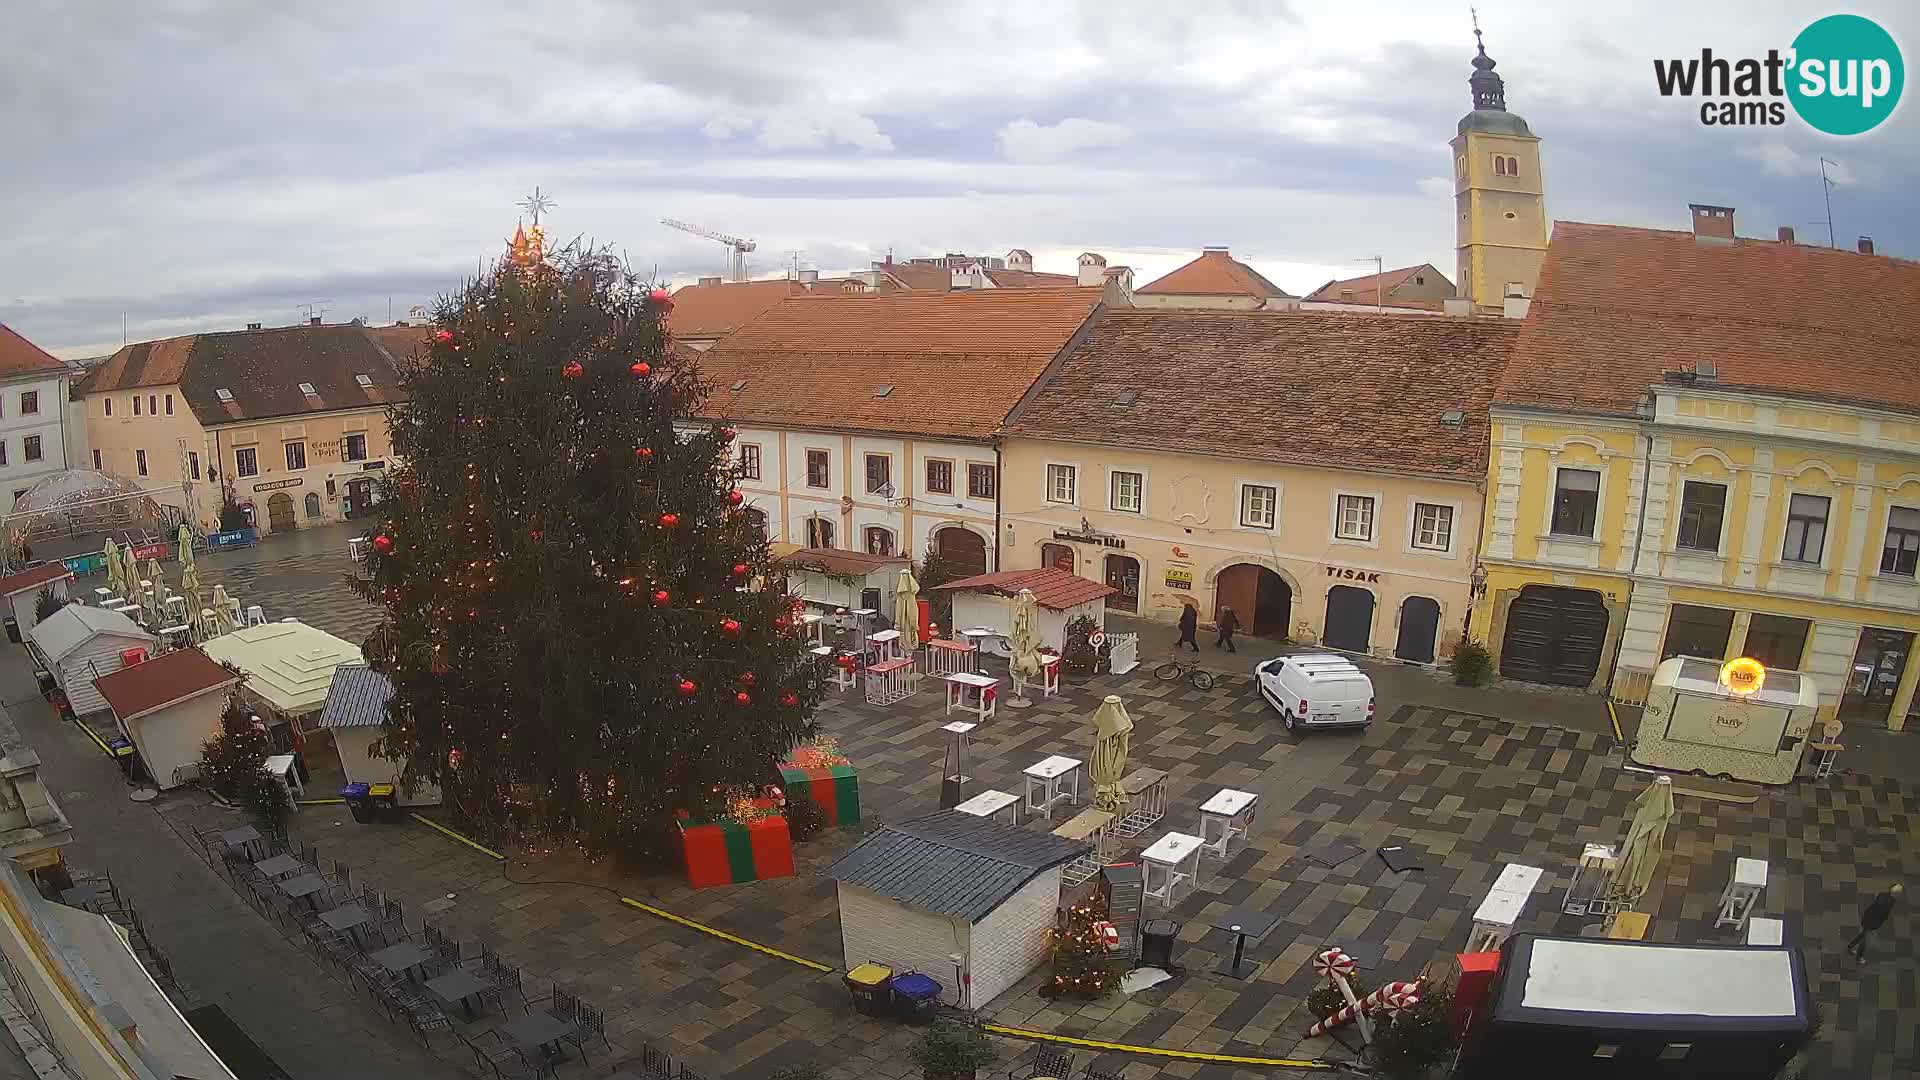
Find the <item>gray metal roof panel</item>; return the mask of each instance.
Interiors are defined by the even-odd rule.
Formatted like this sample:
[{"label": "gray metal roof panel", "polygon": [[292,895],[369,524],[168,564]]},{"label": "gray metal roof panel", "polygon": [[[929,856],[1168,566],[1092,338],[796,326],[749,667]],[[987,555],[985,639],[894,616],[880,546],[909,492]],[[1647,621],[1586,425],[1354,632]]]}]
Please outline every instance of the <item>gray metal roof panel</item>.
[{"label": "gray metal roof panel", "polygon": [[1090,845],[949,810],[885,828],[865,840],[835,863],[828,874],[839,882],[856,885],[914,907],[976,923],[1042,871],[1092,850]]},{"label": "gray metal roof panel", "polygon": [[393,694],[393,686],[386,676],[363,665],[341,665],[334,672],[319,724],[327,728],[366,727],[381,726],[385,721],[388,703]]}]

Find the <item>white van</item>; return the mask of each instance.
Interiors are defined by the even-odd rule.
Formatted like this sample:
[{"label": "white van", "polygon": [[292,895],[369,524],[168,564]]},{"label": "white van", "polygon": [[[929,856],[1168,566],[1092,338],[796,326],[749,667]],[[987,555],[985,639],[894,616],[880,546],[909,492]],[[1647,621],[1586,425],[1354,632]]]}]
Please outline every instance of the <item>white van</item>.
[{"label": "white van", "polygon": [[1335,728],[1360,728],[1369,725],[1374,715],[1374,694],[1370,678],[1345,656],[1328,653],[1305,653],[1277,657],[1256,666],[1256,680],[1263,698],[1282,713],[1288,731]]}]

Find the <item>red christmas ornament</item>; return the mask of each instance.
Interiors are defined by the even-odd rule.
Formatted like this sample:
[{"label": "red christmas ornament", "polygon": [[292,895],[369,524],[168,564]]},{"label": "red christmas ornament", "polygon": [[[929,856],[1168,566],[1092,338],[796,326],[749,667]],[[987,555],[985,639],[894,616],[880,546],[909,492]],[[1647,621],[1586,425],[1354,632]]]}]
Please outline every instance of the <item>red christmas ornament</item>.
[{"label": "red christmas ornament", "polygon": [[800,702],[799,696],[791,691],[787,691],[781,695],[780,702],[783,707],[792,708],[797,707]]},{"label": "red christmas ornament", "polygon": [[743,579],[747,577],[750,572],[750,565],[742,563],[733,564],[732,571],[732,575],[736,578]]},{"label": "red christmas ornament", "polygon": [[584,373],[584,367],[579,361],[575,360],[567,363],[564,367],[562,373],[566,378],[580,378]]},{"label": "red christmas ornament", "polygon": [[434,337],[437,342],[444,343],[450,342],[453,338],[452,332],[445,329],[440,329],[435,332]]},{"label": "red christmas ornament", "polygon": [[751,704],[751,696],[745,691],[740,691],[735,694],[734,699],[737,705],[742,706],[747,706]]},{"label": "red christmas ornament", "polygon": [[740,636],[741,630],[741,624],[736,620],[729,618],[721,621],[720,625],[720,629],[723,635],[731,638]]},{"label": "red christmas ornament", "polygon": [[669,311],[674,307],[674,301],[669,291],[663,288],[655,288],[649,292],[649,300],[657,306]]},{"label": "red christmas ornament", "polygon": [[654,455],[654,451],[649,447],[642,446],[637,448],[635,452],[637,458],[643,461],[650,461]]},{"label": "red christmas ornament", "polygon": [[716,433],[722,442],[730,442],[736,437],[737,433],[732,427],[722,427],[717,429]]},{"label": "red christmas ornament", "polygon": [[742,505],[744,501],[744,497],[743,493],[737,490],[732,490],[728,492],[727,499],[729,505],[733,507],[738,507]]},{"label": "red christmas ornament", "polygon": [[697,692],[697,684],[691,680],[683,679],[679,681],[677,689],[681,696],[689,698],[693,697]]},{"label": "red christmas ornament", "polygon": [[636,361],[630,367],[630,371],[635,377],[644,378],[650,375],[651,371],[650,365],[644,361]]},{"label": "red christmas ornament", "polygon": [[661,527],[666,528],[676,528],[680,523],[680,515],[670,512],[659,514],[658,522]]},{"label": "red christmas ornament", "polygon": [[773,626],[776,630],[785,631],[791,623],[786,616],[776,616],[773,621]]},{"label": "red christmas ornament", "polygon": [[394,546],[394,542],[391,536],[384,534],[379,534],[372,541],[374,549],[383,554],[390,553]]},{"label": "red christmas ornament", "polygon": [[738,679],[740,685],[747,688],[751,688],[756,685],[757,679],[753,672],[747,671],[741,673]]},{"label": "red christmas ornament", "polygon": [[652,600],[653,606],[663,608],[668,606],[671,602],[671,595],[669,591],[663,589],[655,591],[652,595]]},{"label": "red christmas ornament", "polygon": [[852,669],[855,665],[854,658],[850,655],[842,655],[837,658],[836,662],[841,668],[848,669]]},{"label": "red christmas ornament", "polygon": [[460,766],[462,758],[462,752],[457,748],[449,749],[448,758],[449,767],[457,769]]}]

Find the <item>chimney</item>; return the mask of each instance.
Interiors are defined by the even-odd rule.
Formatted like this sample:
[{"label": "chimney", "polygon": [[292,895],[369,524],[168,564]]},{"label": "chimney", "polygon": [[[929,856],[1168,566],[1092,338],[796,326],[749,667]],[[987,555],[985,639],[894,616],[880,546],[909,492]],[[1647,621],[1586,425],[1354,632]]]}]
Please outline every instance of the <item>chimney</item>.
[{"label": "chimney", "polygon": [[697,279],[697,284],[701,286],[716,286],[721,284],[722,280],[720,276],[704,276]]},{"label": "chimney", "polygon": [[1446,316],[1453,317],[1467,317],[1471,315],[1471,300],[1464,297],[1448,297],[1443,300],[1443,311]]},{"label": "chimney", "polygon": [[1506,289],[1503,306],[1503,316],[1510,319],[1525,319],[1530,306],[1530,300],[1524,293],[1518,283],[1509,283]]},{"label": "chimney", "polygon": [[1224,257],[1230,257],[1230,248],[1226,246],[1203,246],[1203,255],[1208,254],[1218,254]]},{"label": "chimney", "polygon": [[1696,242],[1706,244],[1731,244],[1735,241],[1734,208],[1701,204],[1690,204]]},{"label": "chimney", "polygon": [[819,279],[819,273],[817,269],[806,269],[798,271],[798,280],[805,285],[812,285],[817,283]]},{"label": "chimney", "polygon": [[1103,256],[1091,252],[1082,254],[1077,258],[1078,270],[1077,284],[1081,286],[1100,286],[1104,284],[1106,261]]},{"label": "chimney", "polygon": [[250,331],[257,331],[262,329],[262,323],[258,322],[250,322],[246,325],[246,329]]},{"label": "chimney", "polygon": [[1873,241],[1871,237],[1863,236],[1858,237],[1857,246],[1858,253],[1865,255],[1873,255],[1875,251]]},{"label": "chimney", "polygon": [[322,325],[322,317],[317,315],[309,316],[308,323],[309,326],[318,326]]},{"label": "chimney", "polygon": [[1790,226],[1781,226],[1778,231],[1778,242],[1782,244],[1791,245],[1795,244],[1795,230]]}]

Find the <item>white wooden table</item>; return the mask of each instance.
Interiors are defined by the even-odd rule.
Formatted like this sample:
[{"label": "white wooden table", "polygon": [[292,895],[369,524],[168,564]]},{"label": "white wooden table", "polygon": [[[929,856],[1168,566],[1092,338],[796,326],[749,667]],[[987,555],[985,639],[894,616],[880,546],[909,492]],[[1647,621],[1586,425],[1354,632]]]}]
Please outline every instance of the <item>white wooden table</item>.
[{"label": "white wooden table", "polygon": [[[1079,801],[1079,782],[1084,763],[1079,759],[1054,754],[1022,770],[1025,780],[1025,803],[1028,814],[1038,814],[1050,821],[1053,806],[1063,800],[1075,806]],[[1036,786],[1041,791],[1041,801],[1035,799]],[[1060,790],[1064,785],[1068,790]]]},{"label": "white wooden table", "polygon": [[[1255,817],[1258,795],[1244,791],[1222,788],[1200,807],[1200,832],[1205,850],[1216,857],[1225,858],[1230,854],[1232,842],[1237,838],[1245,838],[1249,833]],[[1218,835],[1213,834],[1217,827]]]},{"label": "white wooden table", "polygon": [[1729,924],[1744,930],[1753,908],[1758,904],[1767,882],[1769,864],[1764,860],[1738,856],[1730,881],[1722,895],[1715,928]]},{"label": "white wooden table", "polygon": [[114,597],[114,593],[110,588],[104,587],[99,587],[94,590],[96,597],[96,606],[106,606]]},{"label": "white wooden table", "polygon": [[1522,914],[1535,886],[1544,874],[1542,869],[1521,864],[1507,864],[1475,912],[1472,932],[1466,952],[1485,952],[1497,950],[1510,934]]},{"label": "white wooden table", "polygon": [[811,641],[816,647],[825,647],[824,630],[824,617],[818,611],[807,611],[800,617],[800,621],[805,630],[807,640]]},{"label": "white wooden table", "polygon": [[970,672],[957,672],[944,677],[947,687],[945,712],[949,714],[957,708],[973,714],[981,723],[997,715],[997,687],[999,679]]},{"label": "white wooden table", "polygon": [[902,635],[896,628],[873,633],[867,639],[869,647],[874,651],[877,661],[883,661],[901,656],[899,644]]},{"label": "white wooden table", "polygon": [[1017,825],[1020,798],[1012,793],[988,789],[956,805],[954,809],[960,812],[983,818],[992,818],[1004,812],[1006,824]]},{"label": "white wooden table", "polygon": [[975,648],[971,643],[934,638],[927,641],[926,645],[929,667],[929,674],[941,677],[956,673],[973,671]]},{"label": "white wooden table", "polygon": [[1780,918],[1761,916],[1754,916],[1749,921],[1746,928],[1746,944],[1754,946],[1778,946],[1784,944],[1784,922]]},{"label": "white wooden table", "polygon": [[1198,878],[1200,854],[1203,846],[1202,838],[1176,831],[1167,833],[1141,853],[1143,895],[1158,900],[1167,907],[1175,906],[1182,886],[1190,888]]},{"label": "white wooden table", "polygon": [[909,698],[914,692],[912,676],[914,662],[913,658],[893,656],[869,665],[866,670],[866,699],[870,704],[887,705]]}]

